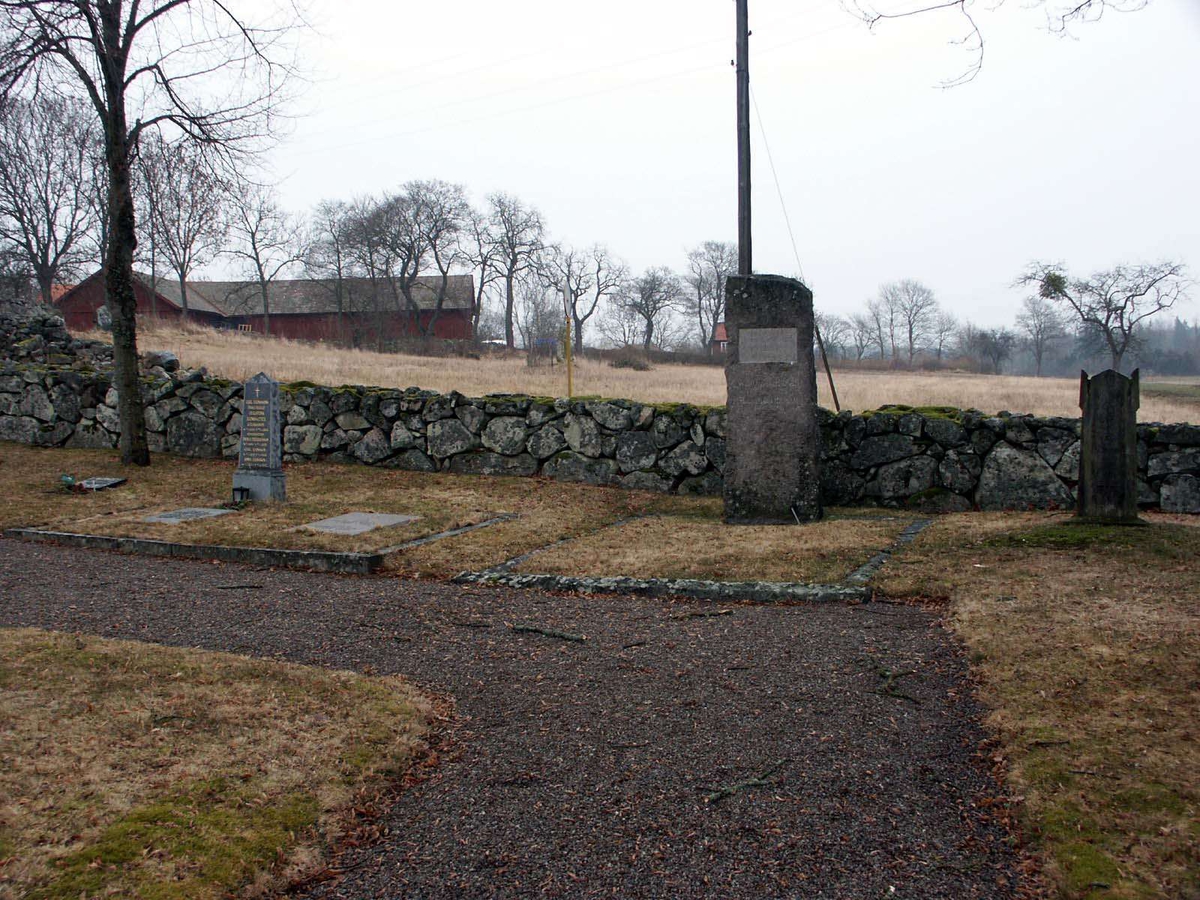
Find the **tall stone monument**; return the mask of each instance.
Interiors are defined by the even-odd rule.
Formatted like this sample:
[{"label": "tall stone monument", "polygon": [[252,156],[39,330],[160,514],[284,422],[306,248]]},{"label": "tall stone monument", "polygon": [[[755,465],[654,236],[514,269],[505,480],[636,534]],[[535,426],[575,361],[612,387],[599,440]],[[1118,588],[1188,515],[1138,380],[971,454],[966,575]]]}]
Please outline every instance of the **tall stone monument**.
[{"label": "tall stone monument", "polygon": [[1139,524],[1137,500],[1137,435],[1136,416],[1140,403],[1139,370],[1128,378],[1113,370],[1107,370],[1090,379],[1086,372],[1081,372],[1080,405],[1083,411],[1077,513],[1080,518],[1108,524]]},{"label": "tall stone monument", "polygon": [[282,466],[281,428],[279,402],[279,384],[262,372],[245,381],[243,390],[242,424],[238,467],[234,475],[233,484],[235,499],[241,494],[247,499],[258,501],[286,501],[286,481]]},{"label": "tall stone monument", "polygon": [[726,325],[729,341],[725,370],[727,385],[727,452],[724,473],[724,520],[730,524],[779,524],[815,521],[822,516],[819,472],[820,450],[815,372],[813,294],[798,280],[777,276],[730,276],[726,283]]}]

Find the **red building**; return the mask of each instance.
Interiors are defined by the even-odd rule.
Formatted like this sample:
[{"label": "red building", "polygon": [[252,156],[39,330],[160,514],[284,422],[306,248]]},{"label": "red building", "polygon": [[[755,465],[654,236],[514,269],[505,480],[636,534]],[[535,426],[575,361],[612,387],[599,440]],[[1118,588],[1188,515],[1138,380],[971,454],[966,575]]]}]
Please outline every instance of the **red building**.
[{"label": "red building", "polygon": [[[473,275],[455,275],[448,278],[440,310],[437,301],[441,278],[421,277],[414,286],[412,306],[388,282],[363,278],[316,280],[278,280],[269,285],[265,307],[259,285],[254,282],[187,281],[186,302],[179,281],[134,273],[138,315],[173,321],[185,319],[211,327],[252,331],[298,340],[325,341],[368,346],[398,339],[425,335],[442,340],[471,340],[475,297]],[[97,315],[105,300],[103,280],[99,271],[56,300],[69,330],[84,331],[97,326]]]}]

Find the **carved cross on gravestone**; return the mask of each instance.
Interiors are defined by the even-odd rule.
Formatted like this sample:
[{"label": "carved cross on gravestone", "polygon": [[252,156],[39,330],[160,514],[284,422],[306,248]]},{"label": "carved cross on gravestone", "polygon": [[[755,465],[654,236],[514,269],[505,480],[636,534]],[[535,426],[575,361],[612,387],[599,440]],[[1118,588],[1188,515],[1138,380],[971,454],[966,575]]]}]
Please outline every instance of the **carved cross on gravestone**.
[{"label": "carved cross on gravestone", "polygon": [[282,467],[281,428],[279,406],[279,384],[262,372],[245,382],[243,388],[242,424],[238,468],[235,473],[233,483],[235,499],[284,501],[286,497],[286,482]]},{"label": "carved cross on gravestone", "polygon": [[1079,517],[1106,524],[1138,524],[1137,487],[1137,435],[1136,414],[1140,404],[1139,370],[1128,378],[1113,370],[1107,370],[1090,379],[1086,372],[1081,373],[1080,405],[1083,411],[1077,513]]}]

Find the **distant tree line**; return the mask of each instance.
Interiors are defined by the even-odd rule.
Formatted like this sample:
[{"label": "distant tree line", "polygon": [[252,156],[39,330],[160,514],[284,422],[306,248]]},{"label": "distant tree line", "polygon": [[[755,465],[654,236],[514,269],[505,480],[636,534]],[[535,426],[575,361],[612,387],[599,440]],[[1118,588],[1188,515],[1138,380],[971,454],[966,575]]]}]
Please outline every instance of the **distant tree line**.
[{"label": "distant tree line", "polygon": [[[347,326],[341,331],[346,342],[385,347],[386,321],[398,312],[412,312],[423,337],[432,337],[448,297],[452,274],[474,275],[474,334],[512,348],[562,344],[568,318],[575,351],[591,346],[632,347],[643,353],[688,351],[712,355],[724,316],[725,279],[736,270],[736,246],[708,240],[688,250],[682,273],[662,265],[635,272],[605,245],[576,246],[554,237],[539,209],[508,193],[493,192],[474,204],[463,186],[436,180],[413,180],[380,194],[322,201],[304,215],[283,209],[273,188],[216,166],[203,146],[181,138],[171,141],[156,131],[142,135],[132,169],[132,190],[138,207],[136,264],[155,277],[177,280],[184,309],[188,308],[187,282],[216,261],[245,279],[254,312],[270,327],[273,284],[281,278],[308,278],[327,288]],[[827,352],[836,361],[899,368],[959,367],[995,373],[1068,374],[1081,367],[1142,365],[1173,374],[1200,372],[1200,329],[1178,318],[1170,325],[1160,317],[1185,297],[1189,283],[1182,265],[1166,262],[1073,276],[1058,264],[1033,263],[1015,282],[1029,291],[1009,327],[982,327],[952,314],[929,287],[915,278],[888,282],[856,313],[846,316],[817,313]],[[80,100],[9,97],[0,107],[0,256],[9,272],[25,269],[43,296],[98,265],[107,241],[106,177],[95,116]]]},{"label": "distant tree line", "polygon": [[828,352],[836,359],[899,368],[965,368],[979,372],[1043,375],[1075,374],[1079,369],[1105,365],[1120,370],[1140,365],[1163,374],[1200,374],[1200,328],[1177,317],[1172,324],[1150,320],[1172,309],[1186,297],[1190,282],[1181,263],[1165,262],[1155,264],[1119,266],[1084,277],[1071,276],[1061,264],[1033,263],[1014,284],[1032,289],[1022,301],[1012,326],[986,328],[956,317],[941,305],[932,290],[917,280],[907,279],[885,284],[860,312],[845,317],[818,313],[817,319]]}]

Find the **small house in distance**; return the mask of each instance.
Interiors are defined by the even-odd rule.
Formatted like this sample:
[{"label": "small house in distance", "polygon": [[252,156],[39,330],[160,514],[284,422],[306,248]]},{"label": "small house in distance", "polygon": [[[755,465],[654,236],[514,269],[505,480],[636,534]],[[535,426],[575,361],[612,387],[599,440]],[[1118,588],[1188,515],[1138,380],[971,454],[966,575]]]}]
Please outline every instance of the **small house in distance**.
[{"label": "small house in distance", "polygon": [[[269,285],[266,311],[258,283],[243,281],[188,281],[183,289],[177,280],[134,273],[138,315],[169,321],[187,320],[210,327],[265,333],[292,339],[369,345],[387,341],[424,336],[445,340],[471,340],[475,297],[473,275],[453,275],[447,280],[440,310],[437,303],[441,277],[419,277],[413,287],[411,305],[385,281],[357,278],[334,280],[295,279],[274,281]],[[98,310],[106,303],[102,273],[98,271],[56,300],[68,329],[82,332],[96,327]]]},{"label": "small house in distance", "polygon": [[711,349],[714,354],[724,354],[728,348],[728,337],[725,321],[717,323],[714,331],[714,335],[711,344]]}]

